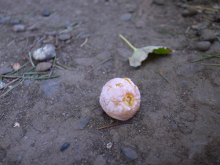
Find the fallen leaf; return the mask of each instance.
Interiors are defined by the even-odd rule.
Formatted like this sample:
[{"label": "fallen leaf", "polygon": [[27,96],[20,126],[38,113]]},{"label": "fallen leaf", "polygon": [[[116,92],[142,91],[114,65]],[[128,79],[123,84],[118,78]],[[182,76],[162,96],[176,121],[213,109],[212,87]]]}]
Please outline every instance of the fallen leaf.
[{"label": "fallen leaf", "polygon": [[130,66],[134,66],[135,67],[140,66],[142,61],[143,61],[147,58],[149,53],[162,54],[167,54],[173,51],[169,48],[162,46],[149,46],[140,48],[136,48],[126,39],[121,35],[119,35],[134,51],[133,55],[131,56],[133,57],[129,57],[129,60]]}]

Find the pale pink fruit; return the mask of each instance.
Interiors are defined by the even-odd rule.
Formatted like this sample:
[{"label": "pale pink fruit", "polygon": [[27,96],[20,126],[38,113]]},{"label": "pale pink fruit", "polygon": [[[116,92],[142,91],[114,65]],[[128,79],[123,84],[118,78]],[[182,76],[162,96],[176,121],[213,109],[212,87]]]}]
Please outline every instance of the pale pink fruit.
[{"label": "pale pink fruit", "polygon": [[100,97],[100,104],[105,112],[111,117],[120,120],[124,121],[129,119],[133,117],[138,110],[140,106],[141,97],[140,94],[138,87],[128,78],[114,78],[107,82],[103,87]]}]

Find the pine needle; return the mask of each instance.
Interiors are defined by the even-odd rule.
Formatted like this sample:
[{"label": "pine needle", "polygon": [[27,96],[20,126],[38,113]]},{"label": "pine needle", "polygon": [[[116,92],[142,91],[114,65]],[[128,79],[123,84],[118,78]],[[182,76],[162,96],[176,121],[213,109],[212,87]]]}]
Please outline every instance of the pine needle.
[{"label": "pine needle", "polygon": [[204,57],[191,61],[191,63],[197,62],[202,60],[214,57],[216,57],[220,56],[220,54],[215,54],[217,55],[211,55]]}]

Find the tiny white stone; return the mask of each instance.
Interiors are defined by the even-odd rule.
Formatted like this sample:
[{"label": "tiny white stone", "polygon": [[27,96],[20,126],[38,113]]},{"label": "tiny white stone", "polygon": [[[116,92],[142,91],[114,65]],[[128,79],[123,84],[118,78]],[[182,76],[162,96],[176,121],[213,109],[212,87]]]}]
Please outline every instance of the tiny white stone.
[{"label": "tiny white stone", "polygon": [[13,127],[20,127],[20,123],[16,122],[15,123]]},{"label": "tiny white stone", "polygon": [[114,143],[110,142],[107,144],[107,149],[111,149],[113,144]]}]

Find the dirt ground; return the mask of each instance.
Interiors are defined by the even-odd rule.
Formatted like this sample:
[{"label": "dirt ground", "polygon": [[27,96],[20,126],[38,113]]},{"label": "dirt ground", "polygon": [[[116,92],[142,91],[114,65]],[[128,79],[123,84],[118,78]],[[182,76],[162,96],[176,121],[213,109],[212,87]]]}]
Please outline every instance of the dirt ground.
[{"label": "dirt ground", "polygon": [[[59,1],[43,0],[33,1],[11,0],[5,1],[1,0],[0,5],[0,14],[18,20],[27,27],[37,24],[37,29],[17,33],[12,30],[13,25],[9,22],[0,24],[0,66],[12,65],[15,61],[22,65],[29,61],[23,56],[27,43],[31,45],[36,38],[40,39],[45,36],[45,32],[61,31],[66,29],[65,25],[81,22],[80,26],[73,28],[69,33],[72,38],[67,41],[55,40],[56,36],[52,36],[52,44],[56,44],[57,60],[72,69],[54,68],[53,75],[62,75],[58,78],[46,80],[25,80],[0,100],[0,165],[13,165],[17,164],[28,165],[93,164],[97,165],[112,164],[134,164],[143,165],[178,164],[182,165],[191,164],[220,164],[220,70],[218,66],[205,66],[200,63],[219,63],[220,59],[216,58],[207,59],[201,62],[192,63],[188,61],[200,58],[203,52],[198,50],[192,45],[196,42],[191,38],[196,38],[196,30],[190,29],[186,32],[187,27],[199,23],[199,16],[183,17],[181,13],[184,9],[176,5],[179,1],[175,0],[165,1],[165,5],[159,5],[155,3],[149,4],[150,0],[138,0],[134,1],[124,0],[110,1],[98,0],[69,0]],[[111,118],[105,114],[101,114],[99,102],[99,98],[102,88],[107,81],[117,77],[129,77],[138,87],[141,94],[141,105],[139,110],[133,118],[128,121],[133,124],[126,124],[98,130],[99,127],[106,126],[120,122]],[[128,57],[132,55],[132,50],[118,35],[123,34],[135,47],[154,46],[167,46],[174,51],[168,55],[159,55],[151,54],[149,58],[143,62],[141,66],[136,68],[129,66]],[[218,1],[203,1],[207,8],[216,5],[220,5]],[[89,73],[87,71],[109,57],[113,57]],[[44,17],[41,13],[46,8],[51,12],[49,17]],[[220,28],[218,23],[208,26],[218,32]],[[65,150],[60,152],[61,146],[67,142],[71,145]],[[30,63],[16,74],[22,73],[31,67]],[[44,45],[43,41],[35,45],[32,51]],[[125,13],[131,13],[132,18],[121,18]],[[13,80],[12,78],[3,78],[2,82],[7,83]],[[168,79],[169,83],[159,74],[158,69]],[[201,5],[204,3],[190,1],[191,4]],[[111,148],[106,148],[109,141],[113,144]],[[81,46],[87,37],[89,38],[85,46]],[[13,127],[15,122],[20,123],[20,127]],[[216,39],[213,44],[220,44]],[[212,47],[204,55],[212,51]],[[0,90],[1,94],[6,91]]]}]

